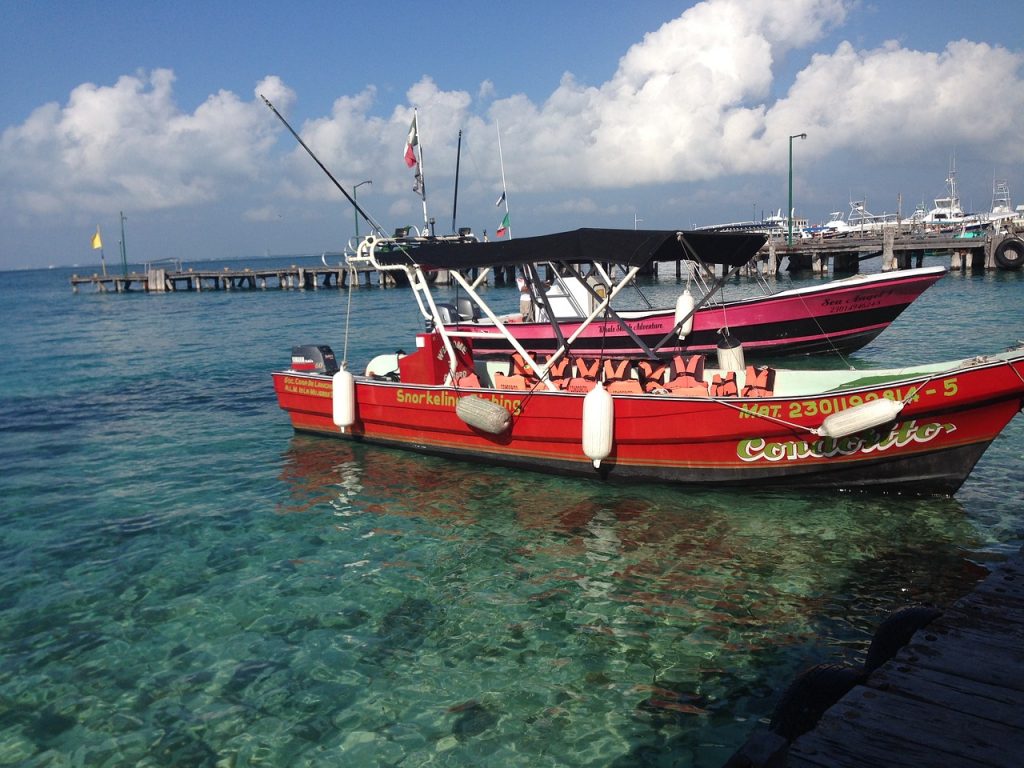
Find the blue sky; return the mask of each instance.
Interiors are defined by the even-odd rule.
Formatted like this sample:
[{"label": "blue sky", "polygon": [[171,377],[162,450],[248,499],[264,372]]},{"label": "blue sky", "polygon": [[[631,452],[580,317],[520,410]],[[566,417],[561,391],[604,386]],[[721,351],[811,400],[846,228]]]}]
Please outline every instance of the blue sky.
[{"label": "blue sky", "polygon": [[499,131],[514,236],[590,226],[681,228],[748,218],[786,207],[788,135],[807,132],[794,146],[795,212],[817,222],[863,198],[872,212],[910,212],[941,194],[953,158],[965,209],[987,209],[994,179],[1006,179],[1017,203],[1024,202],[1024,47],[1024,7],[1018,2],[882,2],[831,0],[659,2],[376,3],[0,2],[0,269],[95,263],[90,238],[99,224],[108,256],[117,251],[120,210],[127,216],[126,237],[131,261],[194,260],[340,251],[354,230],[352,209],[257,97],[264,91],[345,187],[370,179],[358,199],[385,229],[423,221],[401,150],[414,106],[418,109],[430,211],[440,233],[451,229],[456,143],[462,129],[458,225],[492,233],[500,218],[493,203],[502,190],[497,141]]}]

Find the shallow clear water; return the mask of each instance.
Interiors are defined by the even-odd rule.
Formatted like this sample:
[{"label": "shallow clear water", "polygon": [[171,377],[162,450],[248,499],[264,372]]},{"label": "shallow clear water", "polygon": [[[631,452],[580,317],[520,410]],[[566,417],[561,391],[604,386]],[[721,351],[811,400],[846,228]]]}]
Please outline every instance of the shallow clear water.
[{"label": "shallow clear water", "polygon": [[[334,290],[145,295],[71,294],[68,269],[2,274],[0,320],[5,328],[0,387],[0,765],[49,766],[620,766],[719,765],[771,711],[781,691],[802,668],[819,661],[861,661],[874,628],[887,611],[915,600],[948,605],[1024,539],[1024,417],[1011,422],[955,498],[916,499],[839,494],[622,487],[514,472],[293,434],[273,395],[269,371],[284,366],[293,343],[330,343],[341,355],[348,294]],[[865,366],[956,357],[1003,349],[1023,336],[1024,274],[948,275],[852,362]],[[403,289],[354,292],[348,357],[357,369],[375,354],[409,346],[420,324]],[[679,285],[655,281],[644,289],[659,303],[673,302]],[[496,303],[516,304],[514,290],[491,288]],[[726,288],[729,296],[752,291],[742,280]]]}]

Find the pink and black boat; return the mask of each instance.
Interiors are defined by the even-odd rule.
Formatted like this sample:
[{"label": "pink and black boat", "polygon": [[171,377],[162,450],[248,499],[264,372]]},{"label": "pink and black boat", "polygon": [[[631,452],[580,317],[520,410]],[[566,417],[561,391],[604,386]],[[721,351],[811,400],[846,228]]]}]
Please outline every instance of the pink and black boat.
[{"label": "pink and black boat", "polygon": [[[946,274],[945,268],[937,266],[874,274],[858,275],[821,284],[725,302],[715,302],[716,290],[707,290],[707,302],[688,301],[686,292],[673,308],[607,311],[574,339],[574,350],[590,352],[602,349],[625,355],[657,353],[706,353],[715,351],[723,329],[742,343],[748,357],[769,358],[792,355],[848,354],[870,343],[928,288]],[[507,328],[525,349],[538,354],[552,353],[560,343],[548,318],[555,317],[563,337],[575,335],[589,311],[611,291],[617,295],[625,285],[602,268],[617,258],[612,230],[579,230],[575,232],[491,243],[466,244],[464,257],[505,258],[508,264],[522,263],[525,257],[534,263],[559,262],[566,252],[586,251],[599,260],[588,265],[589,276],[571,268],[564,274],[556,274],[548,287],[537,278],[530,280],[532,313],[528,316],[504,315]],[[512,348],[490,318],[481,314],[471,302],[465,301],[443,313],[447,328],[478,331],[473,343],[476,355],[507,354]],[[695,254],[705,232],[682,233],[681,251]],[[695,273],[709,272],[708,263],[694,258]],[[748,243],[763,242],[763,235],[747,234]]]}]

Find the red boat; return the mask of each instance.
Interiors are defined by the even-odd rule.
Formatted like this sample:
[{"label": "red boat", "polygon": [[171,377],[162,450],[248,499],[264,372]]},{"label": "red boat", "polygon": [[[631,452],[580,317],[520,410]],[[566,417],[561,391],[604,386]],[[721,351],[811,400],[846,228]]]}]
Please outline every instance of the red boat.
[{"label": "red boat", "polygon": [[[339,367],[329,347],[312,345],[293,348],[291,367],[272,374],[278,401],[296,430],[492,464],[611,480],[734,486],[738,484],[888,490],[929,494],[955,493],[987,447],[1024,404],[1024,348],[963,360],[880,370],[789,370],[747,365],[734,346],[719,344],[717,361],[699,354],[629,358],[577,352],[573,337],[564,337],[550,357],[535,356],[525,349],[459,271],[510,263],[508,253],[482,259],[446,243],[398,255],[391,249],[378,256],[372,243],[360,253],[375,269],[404,271],[419,305],[428,309],[434,327],[418,336],[414,353],[378,355],[359,376]],[[693,258],[730,267],[745,264],[760,245],[748,235],[623,230],[607,232],[627,279],[654,260]],[[424,274],[426,269],[447,268],[516,352],[507,359],[475,356],[478,333],[445,326]],[[593,249],[565,250],[559,268],[595,261]],[[599,305],[580,323],[583,330],[605,311]]]}]

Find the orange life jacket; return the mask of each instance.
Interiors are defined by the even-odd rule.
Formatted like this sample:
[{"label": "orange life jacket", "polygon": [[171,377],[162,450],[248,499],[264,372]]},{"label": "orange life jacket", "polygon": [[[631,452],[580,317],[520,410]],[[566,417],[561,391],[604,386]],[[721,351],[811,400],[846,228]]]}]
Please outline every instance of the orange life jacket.
[{"label": "orange life jacket", "polygon": [[767,366],[756,369],[752,366],[747,366],[745,376],[746,383],[742,391],[742,396],[747,397],[767,397],[771,396],[773,392],[774,376],[774,370]]},{"label": "orange life jacket", "polygon": [[569,356],[563,355],[549,370],[549,374],[552,379],[558,379],[565,378],[569,372],[569,367],[571,363]]},{"label": "orange life jacket", "polygon": [[454,375],[453,382],[455,387],[467,387],[478,388],[481,386],[479,378],[476,374],[463,371],[456,371]]},{"label": "orange life jacket", "polygon": [[595,380],[597,379],[601,361],[600,359],[594,359],[576,358],[575,362],[577,373],[577,377],[586,379]]},{"label": "orange life jacket", "polygon": [[596,380],[587,378],[574,377],[565,381],[564,389],[569,392],[575,392],[586,393],[598,386]]},{"label": "orange life jacket", "polygon": [[637,364],[637,368],[641,379],[645,385],[650,384],[655,384],[660,386],[663,382],[667,364],[663,361],[640,360]]},{"label": "orange life jacket", "polygon": [[620,381],[631,378],[630,373],[630,361],[626,359],[614,360],[609,359],[604,361],[603,371],[605,382]]},{"label": "orange life jacket", "polygon": [[511,355],[510,375],[519,375],[529,378],[531,377],[536,378],[534,370],[526,361],[520,353],[516,352]]},{"label": "orange life jacket", "polygon": [[727,371],[724,376],[715,374],[709,388],[710,395],[713,397],[725,397],[736,396],[738,393],[736,374],[732,371]]},{"label": "orange life jacket", "polygon": [[614,380],[607,383],[607,391],[612,394],[643,394],[644,391],[639,380],[632,378]]},{"label": "orange life jacket", "polygon": [[494,374],[494,384],[497,389],[506,390],[529,390],[536,381],[536,379],[529,380],[526,376],[515,374],[505,375],[498,372]]},{"label": "orange life jacket", "polygon": [[[571,377],[571,367],[572,359],[567,355],[562,355],[554,365],[549,368],[548,374],[551,381],[560,389],[565,389]],[[551,356],[545,356],[543,363],[547,363]]]},{"label": "orange life jacket", "polygon": [[672,358],[670,380],[666,387],[670,389],[682,387],[686,388],[699,386],[703,383],[704,357],[700,355],[677,355]]}]

